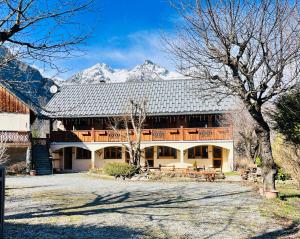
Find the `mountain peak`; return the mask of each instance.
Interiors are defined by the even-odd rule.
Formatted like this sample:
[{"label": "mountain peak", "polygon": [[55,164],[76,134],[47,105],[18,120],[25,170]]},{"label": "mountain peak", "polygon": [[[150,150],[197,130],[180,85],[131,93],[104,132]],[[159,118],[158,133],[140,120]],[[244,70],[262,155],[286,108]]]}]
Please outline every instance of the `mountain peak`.
[{"label": "mountain peak", "polygon": [[138,81],[146,81],[175,79],[182,78],[182,76],[175,72],[170,72],[165,68],[155,63],[150,60],[145,60],[144,63],[136,66],[132,70],[124,69],[113,69],[108,65],[104,63],[98,63],[93,66],[75,74],[63,83],[61,84],[90,84],[104,82],[115,82]]},{"label": "mountain peak", "polygon": [[146,59],[144,62],[144,65],[154,65],[156,63],[154,63],[150,60]]},{"label": "mountain peak", "polygon": [[115,71],[107,64],[105,63],[98,63],[92,66],[93,67],[88,68],[89,70],[93,69],[97,70],[101,69],[99,70],[105,70],[111,72]]}]

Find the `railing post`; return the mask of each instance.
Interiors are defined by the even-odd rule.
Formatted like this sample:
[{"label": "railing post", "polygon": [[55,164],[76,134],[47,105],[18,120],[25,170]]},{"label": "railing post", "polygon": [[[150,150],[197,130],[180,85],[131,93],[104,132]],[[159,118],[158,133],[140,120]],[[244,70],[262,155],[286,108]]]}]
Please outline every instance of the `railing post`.
[{"label": "railing post", "polygon": [[91,130],[91,141],[94,142],[95,142],[95,131],[93,127]]},{"label": "railing post", "polygon": [[183,126],[180,126],[180,128],[181,140],[184,141],[184,131]]}]

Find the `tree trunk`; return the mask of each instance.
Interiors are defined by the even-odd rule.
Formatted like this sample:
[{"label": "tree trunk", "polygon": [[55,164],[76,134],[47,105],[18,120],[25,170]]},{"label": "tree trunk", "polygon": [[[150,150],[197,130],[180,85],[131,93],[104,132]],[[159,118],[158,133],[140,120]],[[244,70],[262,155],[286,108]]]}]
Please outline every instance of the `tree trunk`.
[{"label": "tree trunk", "polygon": [[271,144],[270,139],[270,131],[263,130],[259,129],[256,129],[256,133],[259,139],[260,144],[261,146],[262,166],[263,185],[264,191],[271,191],[275,190],[275,179],[276,169],[272,154]]},{"label": "tree trunk", "polygon": [[270,135],[270,129],[267,123],[262,115],[260,107],[254,108],[255,107],[250,107],[249,112],[255,121],[256,122],[255,131],[256,135],[257,135],[260,148],[261,151],[260,154],[262,158],[262,168],[263,186],[264,192],[268,191],[272,191],[275,190],[275,181],[276,169],[272,153]]}]

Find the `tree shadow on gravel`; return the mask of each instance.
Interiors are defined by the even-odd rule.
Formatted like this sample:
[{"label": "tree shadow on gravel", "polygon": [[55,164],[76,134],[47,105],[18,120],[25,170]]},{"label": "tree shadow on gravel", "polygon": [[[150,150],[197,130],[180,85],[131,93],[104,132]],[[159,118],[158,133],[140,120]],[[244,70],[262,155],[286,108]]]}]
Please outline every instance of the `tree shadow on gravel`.
[{"label": "tree shadow on gravel", "polygon": [[[151,238],[141,232],[124,227],[90,226],[74,226],[70,225],[62,226],[58,226],[46,224],[41,224],[37,225],[18,223],[18,220],[35,219],[42,221],[47,218],[50,220],[59,220],[60,217],[85,216],[95,215],[103,217],[109,213],[125,214],[135,216],[139,215],[147,217],[150,221],[154,221],[163,229],[163,220],[172,220],[172,222],[184,223],[190,219],[176,217],[178,213],[184,213],[186,209],[191,211],[201,208],[207,212],[211,209],[215,210],[226,211],[226,205],[228,205],[228,214],[219,221],[215,218],[207,218],[201,222],[202,224],[211,225],[214,229],[200,238],[210,238],[221,235],[225,235],[230,232],[231,227],[239,227],[241,222],[236,221],[237,214],[239,210],[243,210],[243,203],[237,204],[231,204],[231,201],[242,196],[247,202],[247,195],[252,192],[248,190],[224,193],[208,192],[203,195],[197,192],[185,195],[185,187],[175,189],[182,192],[180,193],[169,190],[143,191],[139,190],[128,192],[101,194],[95,192],[91,193],[57,193],[59,200],[55,204],[42,205],[24,212],[8,215],[4,218],[7,220],[13,220],[15,223],[7,223],[7,232],[11,233],[24,231],[24,236],[20,238],[100,238]],[[293,227],[280,230],[269,232],[252,238],[254,239],[271,238],[276,238],[280,235],[293,235],[299,231]],[[253,235],[257,233],[251,229],[246,227],[247,235]],[[59,197],[67,198],[77,196],[67,203]],[[40,237],[45,230],[50,236],[46,237]],[[77,233],[81,236],[72,236],[73,233]],[[34,237],[27,236],[27,230],[30,235],[34,235]],[[14,238],[18,239],[18,237],[6,237],[9,238]],[[84,200],[76,201],[80,198]],[[164,212],[160,210],[166,209]],[[174,211],[168,209],[176,209]]]},{"label": "tree shadow on gravel", "polygon": [[6,187],[5,190],[19,190],[28,189],[41,188],[52,187],[57,185],[38,185],[36,186],[30,186],[14,187]]},{"label": "tree shadow on gravel", "polygon": [[257,236],[252,237],[249,239],[276,239],[280,237],[284,237],[291,238],[286,236],[298,236],[296,237],[290,237],[293,238],[299,238],[300,235],[296,235],[299,231],[300,230],[299,225],[298,223],[293,223],[287,227],[270,232],[267,232]]},{"label": "tree shadow on gravel", "polygon": [[81,239],[95,239],[93,238],[102,239],[116,239],[123,238],[121,239],[142,238],[152,238],[141,231],[126,227],[118,226],[103,226],[99,225],[91,226],[90,225],[86,226],[57,225],[41,224],[31,225],[33,224],[13,223],[5,223],[4,233],[6,239],[30,239],[34,238],[43,239],[68,239],[72,238]]},{"label": "tree shadow on gravel", "polygon": [[[172,195],[172,193],[164,192],[164,197],[161,193],[138,191],[129,192],[118,194],[107,194],[103,196],[93,193],[95,197],[92,201],[77,206],[65,206],[56,208],[56,207],[44,209],[39,207],[34,210],[27,212],[5,216],[5,219],[19,219],[40,218],[44,218],[58,216],[94,215],[96,214],[111,213],[131,214],[130,210],[134,209],[134,214],[137,213],[137,210],[142,208],[153,209],[191,209],[192,205],[187,205],[189,202],[205,200],[211,200],[215,198],[237,196],[245,193],[249,193],[251,191],[234,192],[216,195],[209,195],[202,197],[187,197],[179,195]],[[64,197],[67,198],[69,194],[65,194]],[[74,201],[75,205],[76,205],[76,201]]]}]

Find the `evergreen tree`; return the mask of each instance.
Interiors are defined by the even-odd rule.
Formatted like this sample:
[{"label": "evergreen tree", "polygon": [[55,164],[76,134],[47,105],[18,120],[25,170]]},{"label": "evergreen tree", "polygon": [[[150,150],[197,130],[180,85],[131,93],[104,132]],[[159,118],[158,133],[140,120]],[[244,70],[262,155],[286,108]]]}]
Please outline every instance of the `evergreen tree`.
[{"label": "evergreen tree", "polygon": [[276,102],[276,111],[271,115],[275,122],[275,129],[279,132],[283,134],[287,140],[295,144],[300,144],[300,86],[298,88],[287,93],[278,98]]}]

